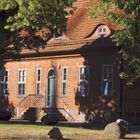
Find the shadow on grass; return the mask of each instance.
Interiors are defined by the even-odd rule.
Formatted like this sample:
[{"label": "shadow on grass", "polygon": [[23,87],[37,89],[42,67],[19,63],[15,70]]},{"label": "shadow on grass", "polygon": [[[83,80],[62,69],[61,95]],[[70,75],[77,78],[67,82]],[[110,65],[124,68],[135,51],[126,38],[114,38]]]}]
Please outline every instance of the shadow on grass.
[{"label": "shadow on grass", "polygon": [[4,121],[6,120],[0,120],[0,124],[15,124],[28,125],[41,125],[41,123],[30,123],[29,121],[23,120],[19,121],[21,120],[16,121],[14,120]]},{"label": "shadow on grass", "polygon": [[[60,123],[53,125],[55,124],[51,125],[45,125],[48,126],[67,127],[73,127],[77,128],[92,129],[86,126],[89,124],[81,123],[63,122],[58,122]],[[33,123],[28,122],[30,121],[24,120],[11,120],[9,121],[0,121],[0,124],[12,124],[10,125],[15,124],[26,125],[30,125],[43,126],[46,126],[44,125],[39,122]],[[127,137],[123,138],[123,140],[136,140],[140,139],[139,134],[140,136],[140,126],[134,125],[132,128],[132,133],[131,133],[125,136]],[[63,140],[72,140],[69,138],[63,138]],[[94,130],[99,130],[96,128],[91,128]]]},{"label": "shadow on grass", "polygon": [[123,138],[123,140],[140,140],[140,138],[134,137],[132,138]]},{"label": "shadow on grass", "polygon": [[[85,123],[73,122],[60,122],[56,124],[49,124],[46,126],[54,126],[69,127],[73,127],[80,128],[89,129],[100,130],[104,130],[104,128],[100,127],[91,126],[89,123]],[[14,124],[29,125],[39,125],[43,126],[45,125],[40,122],[38,122],[32,123],[27,120],[18,120],[14,119],[16,120],[12,119],[14,120],[4,121],[0,120],[0,124]],[[132,125],[131,131],[132,129],[132,134],[140,134],[140,125]]]},{"label": "shadow on grass", "polygon": [[129,138],[124,138],[121,140],[139,140],[140,138],[138,138],[134,136],[135,137]]},{"label": "shadow on grass", "polygon": [[[10,120],[8,121],[0,120],[0,124],[15,124],[30,125],[45,125],[40,122],[38,122],[32,123],[27,120]],[[56,124],[49,124],[48,126],[54,126],[55,125],[55,126],[70,127],[84,127],[82,128],[89,126],[85,123],[81,123],[69,122],[60,122]]]}]

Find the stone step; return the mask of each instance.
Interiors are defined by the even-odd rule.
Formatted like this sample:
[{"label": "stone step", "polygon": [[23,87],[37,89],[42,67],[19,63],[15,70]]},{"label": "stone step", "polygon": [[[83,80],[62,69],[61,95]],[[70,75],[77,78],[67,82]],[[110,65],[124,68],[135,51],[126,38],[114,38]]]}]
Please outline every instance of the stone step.
[{"label": "stone step", "polygon": [[61,112],[59,110],[63,109],[62,108],[50,107],[45,107],[41,109],[44,110],[45,113],[54,112]]},{"label": "stone step", "polygon": [[46,119],[47,118],[49,120],[53,121],[53,119],[59,121],[67,121],[67,120],[64,115],[60,112],[58,108],[42,108],[44,109],[40,108],[34,107],[29,107],[21,116],[22,119],[32,121],[40,120],[40,122],[43,116],[48,116],[44,118]]},{"label": "stone step", "polygon": [[45,114],[50,118],[57,118],[59,122],[60,121],[67,121],[67,119],[61,114]]}]

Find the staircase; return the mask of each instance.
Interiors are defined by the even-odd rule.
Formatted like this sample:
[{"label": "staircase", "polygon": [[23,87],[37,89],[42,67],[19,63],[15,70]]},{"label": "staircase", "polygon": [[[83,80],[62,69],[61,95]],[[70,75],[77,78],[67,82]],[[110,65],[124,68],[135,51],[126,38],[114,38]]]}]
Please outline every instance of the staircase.
[{"label": "staircase", "polygon": [[22,100],[18,103],[17,108],[17,118],[19,118],[23,117],[25,112],[30,108],[37,108],[35,107],[40,108],[41,108],[45,106],[45,97],[41,95],[40,96],[36,96],[36,94],[30,94],[27,96]]},{"label": "staircase", "polygon": [[[17,107],[18,109],[17,118],[20,119],[28,120],[30,122],[37,122],[35,121],[42,122],[44,124],[49,124],[56,123],[62,121],[67,121],[67,120],[64,115],[59,111],[62,110],[72,118],[72,120],[74,120],[72,116],[63,108],[51,107],[44,107],[45,105],[45,97],[41,95],[38,98],[35,94],[31,94],[27,96],[22,100],[20,101]],[[60,99],[66,104],[61,98]]]},{"label": "staircase", "polygon": [[44,112],[41,107],[30,107],[25,110],[27,111],[24,111],[22,115],[21,114],[20,119],[27,120],[30,122],[34,123],[35,122],[40,122],[40,121],[43,115],[44,116],[45,115]]},{"label": "staircase", "polygon": [[64,115],[60,112],[58,108],[47,108],[33,107],[29,107],[21,116],[20,118],[25,120],[29,120],[28,121],[33,123],[36,122],[42,122],[44,124],[54,124],[60,121],[67,121],[67,120]]},{"label": "staircase", "polygon": [[67,119],[65,117],[60,111],[61,108],[57,108],[53,107],[54,108],[50,107],[52,108],[47,107],[49,108],[43,108],[44,112],[45,114],[46,112],[46,117],[52,119],[59,121],[67,121]]}]

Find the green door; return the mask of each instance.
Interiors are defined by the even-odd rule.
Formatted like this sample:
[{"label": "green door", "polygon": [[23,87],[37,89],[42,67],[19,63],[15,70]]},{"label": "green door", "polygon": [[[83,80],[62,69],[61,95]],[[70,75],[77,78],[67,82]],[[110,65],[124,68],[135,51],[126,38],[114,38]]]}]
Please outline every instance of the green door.
[{"label": "green door", "polygon": [[54,70],[50,70],[48,74],[48,92],[47,101],[47,105],[50,107],[54,107],[55,105],[55,75]]}]

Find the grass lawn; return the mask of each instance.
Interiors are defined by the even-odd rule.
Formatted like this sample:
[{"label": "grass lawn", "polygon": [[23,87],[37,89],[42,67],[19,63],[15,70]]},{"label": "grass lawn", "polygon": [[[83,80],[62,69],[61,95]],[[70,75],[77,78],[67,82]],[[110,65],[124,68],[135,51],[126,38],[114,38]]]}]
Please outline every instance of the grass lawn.
[{"label": "grass lawn", "polygon": [[[26,124],[16,124],[0,122],[0,140],[36,140],[49,140],[48,135],[49,130],[55,126],[40,125],[37,125],[33,124],[33,125],[25,123]],[[81,128],[63,127],[58,127],[62,133],[64,137],[65,140],[116,140],[118,139],[113,139],[105,137],[105,136],[102,130],[94,130]],[[140,134],[130,134],[126,136],[126,138],[131,139],[140,139]]]}]

